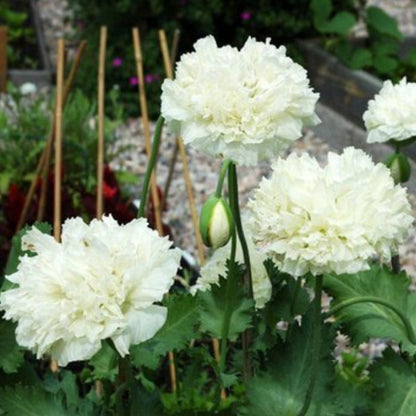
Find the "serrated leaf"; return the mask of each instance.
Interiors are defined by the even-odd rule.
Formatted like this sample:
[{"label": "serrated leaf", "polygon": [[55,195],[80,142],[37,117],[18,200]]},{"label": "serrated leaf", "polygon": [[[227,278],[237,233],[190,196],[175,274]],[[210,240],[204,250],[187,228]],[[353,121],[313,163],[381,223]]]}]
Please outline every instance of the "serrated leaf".
[{"label": "serrated leaf", "polygon": [[[268,370],[254,377],[248,387],[247,395],[249,403],[244,414],[251,415],[273,416],[278,415],[297,415],[302,407],[311,376],[311,368],[313,332],[312,314],[310,310],[302,319],[302,326],[294,324],[290,336],[286,342],[282,343],[275,349],[275,353],[271,361],[267,363]],[[330,400],[330,392],[329,388],[333,375],[333,368],[330,347],[334,335],[327,325],[323,325],[321,333],[321,351],[317,378],[311,406],[307,415],[315,414],[332,416],[336,414]]]},{"label": "serrated leaf", "polygon": [[[16,272],[19,262],[19,257],[26,253],[22,249],[22,237],[33,227],[35,227],[44,233],[50,233],[52,229],[49,223],[41,223],[37,222],[32,226],[27,226],[20,230],[12,239],[12,245],[8,259],[5,271],[5,275],[9,275]],[[8,289],[11,284],[8,280],[5,280],[1,289]]]},{"label": "serrated leaf", "polygon": [[373,402],[373,412],[378,416],[407,416],[416,414],[416,376],[414,370],[410,367],[408,363],[399,356],[393,350],[389,349],[384,352],[382,359],[378,360],[371,370],[371,376],[377,388],[374,393]]},{"label": "serrated leaf", "polygon": [[131,359],[133,363],[136,367],[140,367],[144,366],[152,370],[156,369],[159,365],[160,360],[160,356],[154,353],[154,345],[150,340],[143,343],[130,347],[130,353]]},{"label": "serrated leaf", "polygon": [[197,325],[199,321],[199,307],[197,297],[187,294],[183,294],[179,296],[170,296],[166,303],[168,310],[168,314],[167,319],[164,325],[156,334],[153,338],[141,344],[131,347],[130,351],[134,364],[139,367],[144,366],[155,370],[159,363],[159,357],[165,355],[168,351],[172,351],[183,348],[189,341],[197,336]]},{"label": "serrated leaf", "polygon": [[8,415],[6,416],[51,416],[64,415],[66,411],[59,399],[54,395],[37,386],[26,387],[18,384],[17,386],[0,389],[0,409]]},{"label": "serrated leaf", "polygon": [[114,381],[116,376],[118,372],[118,356],[115,350],[106,342],[104,342],[101,349],[93,356],[89,362],[90,365],[94,367],[94,379],[107,380]]},{"label": "serrated leaf", "polygon": [[[388,302],[397,308],[413,320],[413,327],[415,327],[416,319],[416,295],[409,293],[408,289],[410,281],[405,272],[394,274],[389,269],[377,266],[373,266],[370,270],[352,275],[324,276],[324,289],[334,298],[331,306],[335,306],[341,302],[365,296],[373,296]],[[397,314],[385,306],[375,303],[366,302],[356,304],[343,308],[336,314],[336,318],[343,326],[356,345],[366,341],[370,338],[389,338],[401,343],[403,348],[412,353],[416,352],[416,346],[411,343],[408,337],[405,326]]]},{"label": "serrated leaf", "polygon": [[224,388],[228,388],[234,385],[238,382],[238,379],[237,374],[232,374],[220,373],[220,377],[222,384],[222,385]]},{"label": "serrated leaf", "polygon": [[402,40],[403,36],[398,27],[397,20],[390,16],[382,9],[376,6],[371,6],[366,9],[366,21],[369,31],[375,31],[382,35],[386,35],[398,40]]},{"label": "serrated leaf", "polygon": [[171,296],[167,299],[166,304],[168,311],[167,319],[164,325],[156,334],[151,341],[155,346],[153,351],[157,354],[162,355],[169,351],[173,351],[181,348],[188,342],[196,336],[196,329],[199,319],[198,313],[199,309],[198,298],[189,294],[184,294],[179,296]]},{"label": "serrated leaf", "polygon": [[0,368],[6,373],[13,373],[17,371],[20,366],[23,362],[23,353],[22,351],[16,342],[15,335],[15,324],[10,321],[0,319]]},{"label": "serrated leaf", "polygon": [[130,415],[133,416],[139,415],[154,416],[161,416],[164,414],[163,407],[160,397],[159,392],[156,390],[150,393],[146,391],[141,387],[139,383],[135,383],[132,387],[132,395],[130,405]]},{"label": "serrated leaf", "polygon": [[254,310],[254,305],[253,301],[247,298],[241,285],[243,273],[242,267],[236,263],[227,262],[227,270],[226,279],[222,276],[219,277],[218,285],[212,285],[211,290],[203,292],[201,290],[197,295],[201,303],[200,315],[201,323],[201,329],[209,333],[220,340],[223,336],[223,325],[227,325],[227,320],[229,316],[228,329],[228,339],[235,340],[238,335],[251,326],[252,314]]}]

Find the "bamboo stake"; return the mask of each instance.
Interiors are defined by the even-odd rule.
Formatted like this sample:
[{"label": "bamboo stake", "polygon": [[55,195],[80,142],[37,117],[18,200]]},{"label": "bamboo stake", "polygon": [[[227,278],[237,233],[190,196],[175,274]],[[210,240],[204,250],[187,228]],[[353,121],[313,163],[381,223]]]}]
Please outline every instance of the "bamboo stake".
[{"label": "bamboo stake", "polygon": [[[148,158],[150,157],[151,151],[150,125],[149,120],[147,102],[144,80],[143,67],[143,62],[139,29],[137,28],[133,28],[132,32],[134,47],[134,51],[136,66],[138,81],[139,100],[140,104],[143,127],[145,142],[145,147]],[[163,227],[161,219],[163,204],[161,207],[157,189],[157,185],[155,173],[153,171],[151,178],[151,192],[155,214],[155,219],[156,227],[160,235],[163,236]]]},{"label": "bamboo stake", "polygon": [[6,93],[7,89],[7,73],[8,69],[7,60],[7,26],[0,26],[0,93]]},{"label": "bamboo stake", "polygon": [[[190,175],[188,162],[185,147],[181,138],[177,136],[176,140],[180,153],[183,165],[183,171],[186,187],[188,199],[193,225],[196,241],[198,252],[199,261],[201,266],[205,263],[205,256],[203,243],[199,227],[198,216],[193,191],[192,181]],[[164,30],[159,30],[159,37],[166,74],[168,78],[173,79],[173,74],[171,60],[169,59],[169,55],[166,37]],[[214,338],[212,340],[214,356],[218,363],[220,360],[220,352],[218,339]],[[224,389],[221,389],[221,397],[224,401],[226,397],[226,393]]]},{"label": "bamboo stake", "polygon": [[[176,141],[178,145],[183,165],[183,171],[186,187],[189,204],[197,246],[199,260],[202,266],[205,262],[205,256],[203,243],[199,228],[197,211],[193,191],[192,181],[190,176],[189,169],[185,147],[181,138],[177,136]],[[168,78],[172,79],[173,75],[171,63],[170,61],[166,37],[164,30],[159,30],[159,37],[166,74]]]},{"label": "bamboo stake", "polygon": [[[146,153],[150,158],[151,150],[150,130],[146,96],[145,92],[143,70],[143,63],[140,39],[140,34],[138,28],[133,28],[132,33],[134,46],[134,50],[138,80],[139,94],[140,105],[144,132]],[[161,214],[159,196],[157,192],[156,176],[153,171],[151,178],[151,190],[154,208],[156,227],[159,235],[163,236],[163,227],[161,219]],[[172,391],[176,393],[177,387],[177,380],[174,356],[173,351],[168,352],[169,369]]]},{"label": "bamboo stake", "polygon": [[102,25],[100,33],[99,67],[98,76],[98,144],[97,167],[97,188],[96,211],[97,218],[101,218],[104,209],[103,204],[103,185],[104,163],[104,111],[105,65],[106,46],[107,36],[107,28]]},{"label": "bamboo stake", "polygon": [[[59,243],[61,236],[61,204],[62,156],[62,114],[63,94],[64,72],[64,61],[65,47],[63,39],[57,41],[57,63],[56,86],[55,117],[55,125],[56,129],[55,134],[55,160],[54,183],[54,222],[53,227],[54,237]],[[59,369],[57,362],[52,359],[50,366],[52,372],[57,372]]]},{"label": "bamboo stake", "polygon": [[[49,173],[50,159],[52,144],[54,140],[55,128],[55,120],[53,120],[52,125],[44,151],[45,153],[45,162],[43,168],[40,197],[37,215],[37,221],[43,221],[44,216],[48,186],[47,185],[47,181]],[[77,50],[69,75],[65,82],[62,107],[64,109],[76,75],[78,71],[81,59],[86,47],[87,43],[84,39],[80,44]],[[54,106],[53,114],[55,114],[55,108]]]},{"label": "bamboo stake", "polygon": [[[166,201],[167,201],[170,188],[172,180],[179,151],[178,141],[175,140],[174,148],[169,166],[168,174],[163,193],[162,206],[165,206]],[[172,43],[172,47],[170,57],[171,64],[172,68],[175,65],[178,49],[180,37],[180,30],[176,29],[174,32]]]},{"label": "bamboo stake", "polygon": [[55,160],[54,183],[54,236],[57,241],[60,241],[61,231],[61,199],[62,177],[61,178],[62,170],[62,117],[63,95],[64,65],[64,41],[60,39],[57,46],[57,64],[56,87],[55,116]]}]

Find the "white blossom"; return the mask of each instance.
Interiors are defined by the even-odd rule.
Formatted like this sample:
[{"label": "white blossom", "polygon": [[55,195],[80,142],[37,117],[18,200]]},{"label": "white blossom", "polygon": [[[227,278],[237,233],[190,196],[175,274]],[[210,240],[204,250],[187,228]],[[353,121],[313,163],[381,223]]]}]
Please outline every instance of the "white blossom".
[{"label": "white blossom", "polygon": [[33,228],[23,237],[22,243],[24,248],[37,254],[31,257],[26,255],[21,258],[17,271],[6,278],[18,286],[2,293],[0,299],[0,308],[5,311],[5,318],[17,321],[16,338],[19,344],[30,349],[40,357],[44,354],[50,354],[61,366],[73,361],[89,359],[101,348],[101,341],[110,337],[121,356],[128,354],[130,345],[142,342],[152,337],[165,324],[167,309],[156,304],[169,289],[178,268],[181,254],[179,249],[170,249],[171,243],[167,238],[162,238],[148,227],[143,218],[121,226],[111,217],[104,217],[102,221],[94,220],[88,225],[78,218],[68,220],[63,224],[62,243],[56,242],[54,238]]},{"label": "white blossom", "polygon": [[194,52],[183,55],[176,67],[176,80],[165,80],[162,86],[162,114],[172,129],[183,137],[184,141],[211,155],[222,155],[241,165],[255,165],[258,161],[267,159],[289,147],[291,143],[300,137],[302,126],[318,124],[319,119],[313,110],[319,95],[311,90],[305,69],[286,56],[286,49],[282,45],[278,48],[271,44],[269,39],[265,42],[258,42],[250,37],[241,50],[228,46],[218,47],[213,37],[209,36],[197,41],[194,46]]},{"label": "white blossom", "polygon": [[384,82],[381,90],[373,99],[369,101],[367,110],[364,114],[363,119],[368,132],[367,143],[385,142],[391,140],[395,140],[399,142],[410,138],[416,135],[416,83],[407,82],[405,77],[399,83],[395,85],[389,80]]},{"label": "white blossom", "polygon": [[384,261],[388,261],[407,235],[413,219],[405,188],[395,185],[387,167],[380,163],[375,165],[369,156],[360,150],[349,147],[340,155],[329,153],[327,166],[321,169],[316,160],[305,154],[299,157],[292,153],[286,160],[280,159],[274,164],[271,178],[262,180],[253,200],[248,203],[251,213],[250,222],[255,242],[264,253],[272,257],[281,270],[298,277],[309,272],[315,275],[326,273],[353,273],[368,269],[368,260],[377,255]]},{"label": "white blossom", "polygon": [[27,83],[23,83],[20,87],[20,93],[23,95],[29,95],[34,94],[37,92],[37,88],[35,84],[30,82],[25,82]]}]

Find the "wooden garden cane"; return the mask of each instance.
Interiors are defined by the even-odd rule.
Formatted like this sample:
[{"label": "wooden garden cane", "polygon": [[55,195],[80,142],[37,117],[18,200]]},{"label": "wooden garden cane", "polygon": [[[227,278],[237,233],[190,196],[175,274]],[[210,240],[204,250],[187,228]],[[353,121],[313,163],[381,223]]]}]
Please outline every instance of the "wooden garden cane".
[{"label": "wooden garden cane", "polygon": [[96,216],[99,220],[102,217],[104,209],[103,192],[104,159],[104,108],[105,86],[105,59],[106,53],[107,29],[104,25],[102,28],[101,26],[100,37],[99,62],[98,81],[98,144],[97,167],[97,188],[96,211]]},{"label": "wooden garden cane", "polygon": [[[140,39],[140,34],[138,28],[133,28],[132,32],[134,47],[134,52],[138,79],[139,97],[142,118],[146,152],[148,157],[150,158],[151,152],[151,145],[149,121],[146,96],[145,91],[143,69],[143,62]],[[153,171],[151,178],[151,191],[153,202],[156,227],[160,236],[163,236],[163,226],[161,218],[161,213],[159,197],[157,190],[156,176]],[[177,387],[177,382],[176,371],[173,351],[168,352],[169,369],[172,391],[176,393]]]},{"label": "wooden garden cane", "polygon": [[[48,178],[52,144],[53,144],[55,132],[55,120],[53,120],[51,130],[44,151],[45,155],[44,156],[43,169],[41,187],[37,217],[37,221],[43,221],[46,204],[46,200],[48,188],[47,183]],[[74,81],[76,75],[78,71],[81,59],[87,45],[87,43],[84,39],[80,44],[76,52],[70,72],[65,82],[63,95],[62,108],[63,112]],[[55,108],[52,113],[55,114]],[[37,176],[33,179],[36,180]]]},{"label": "wooden garden cane", "polygon": [[[53,142],[56,128],[55,123],[55,114],[56,110],[54,107],[53,114],[53,126],[49,135],[47,144],[44,149],[40,157],[30,186],[25,198],[25,201],[15,232],[18,232],[22,227],[26,220],[30,205],[34,195],[38,177],[39,177],[44,168],[47,157],[48,147],[49,145],[51,148]],[[64,107],[78,69],[81,57],[86,47],[86,41],[82,41],[77,52],[73,67],[65,85],[65,88],[62,105]],[[40,202],[42,204],[42,198]],[[38,212],[38,217],[40,216]]]},{"label": "wooden garden cane", "polygon": [[[205,264],[205,256],[203,243],[199,227],[198,216],[193,191],[192,181],[190,175],[186,152],[184,144],[181,138],[177,136],[176,143],[179,149],[183,165],[183,171],[189,204],[193,225],[196,241],[198,252],[199,261],[201,266]],[[159,30],[159,37],[164,63],[166,75],[169,79],[173,79],[173,72],[167,44],[166,35],[164,30]],[[220,352],[218,339],[214,338],[212,340],[214,355],[217,362],[220,362]],[[226,399],[226,393],[224,389],[221,389],[221,398]]]},{"label": "wooden garden cane", "polygon": [[0,93],[6,93],[7,89],[7,73],[8,69],[7,60],[7,26],[0,26]]},{"label": "wooden garden cane", "polygon": [[[63,94],[64,72],[64,42],[61,38],[57,44],[57,63],[56,86],[55,118],[55,150],[54,193],[54,212],[53,231],[54,237],[59,243],[61,236],[61,194],[62,152],[62,114]],[[59,369],[56,361],[52,359],[50,366],[52,372],[57,372]]]}]

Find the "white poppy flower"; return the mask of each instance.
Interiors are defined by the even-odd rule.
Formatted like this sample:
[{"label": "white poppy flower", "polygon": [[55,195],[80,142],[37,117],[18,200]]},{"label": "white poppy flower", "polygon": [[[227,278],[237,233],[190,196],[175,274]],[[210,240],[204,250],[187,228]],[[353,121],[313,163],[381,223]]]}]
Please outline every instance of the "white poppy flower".
[{"label": "white poppy flower", "polygon": [[177,66],[175,80],[165,80],[162,86],[162,98],[161,112],[171,129],[181,135],[185,143],[191,144],[203,152],[216,156],[221,155],[241,165],[254,165],[259,161],[267,159],[286,149],[301,136],[302,126],[318,124],[319,120],[314,110],[319,94],[312,92],[305,69],[286,56],[286,49],[282,46],[278,48],[270,44],[270,38],[265,42],[258,42],[250,37],[241,50],[227,46],[219,48],[211,35],[197,41],[194,46],[194,52],[183,55]]},{"label": "white poppy flower", "polygon": [[248,203],[251,211],[250,224],[255,242],[262,251],[273,259],[281,270],[295,276],[300,276],[309,272],[315,275],[326,273],[353,273],[368,269],[368,260],[377,255],[384,261],[388,261],[407,235],[413,220],[405,189],[394,183],[387,167],[380,163],[375,165],[369,156],[360,150],[349,147],[340,155],[329,153],[327,166],[321,169],[317,161],[306,154],[299,157],[292,153],[286,160],[280,159],[274,164],[271,178],[262,180],[253,200]]},{"label": "white poppy flower", "polygon": [[94,220],[88,225],[78,218],[68,220],[63,224],[62,243],[34,228],[23,237],[23,247],[37,254],[31,257],[24,255],[16,272],[6,278],[18,286],[5,292],[0,295],[0,308],[5,311],[5,318],[17,321],[16,337],[19,344],[30,349],[40,357],[44,354],[50,354],[61,366],[73,361],[90,359],[100,348],[102,340],[110,338],[121,356],[128,354],[130,345],[142,342],[152,337],[164,324],[167,314],[166,308],[155,304],[168,292],[179,265],[181,254],[179,249],[171,249],[171,242],[166,238],[161,238],[155,231],[150,229],[144,219],[135,220],[125,225],[120,225],[111,217],[103,217],[102,221]]}]

